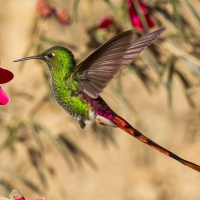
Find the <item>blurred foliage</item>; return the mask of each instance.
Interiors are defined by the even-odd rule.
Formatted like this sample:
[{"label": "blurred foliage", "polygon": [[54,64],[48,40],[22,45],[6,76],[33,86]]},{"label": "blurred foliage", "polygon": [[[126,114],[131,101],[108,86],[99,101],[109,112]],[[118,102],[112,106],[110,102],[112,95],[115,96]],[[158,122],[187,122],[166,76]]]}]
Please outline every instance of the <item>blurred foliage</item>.
[{"label": "blurred foliage", "polygon": [[[160,38],[146,50],[136,59],[137,65],[131,64],[128,68],[130,73],[137,76],[149,93],[153,88],[157,89],[162,86],[167,90],[169,106],[172,107],[174,90],[173,85],[174,79],[178,79],[181,82],[190,106],[194,107],[197,106],[191,97],[192,93],[199,89],[200,85],[200,66],[199,57],[200,37],[199,33],[200,29],[200,15],[191,4],[189,0],[183,0],[179,1],[173,0],[162,0],[156,1],[145,1],[149,7],[149,11],[156,20],[156,24],[155,29],[166,27],[165,37]],[[47,68],[43,68],[43,75],[48,91],[29,113],[29,118],[25,120],[19,118],[6,125],[4,121],[6,118],[6,108],[0,108],[0,131],[5,133],[4,140],[1,144],[0,153],[8,149],[11,154],[15,154],[16,146],[22,145],[31,164],[37,173],[38,177],[45,189],[47,184],[46,176],[44,172],[44,168],[48,169],[48,174],[53,174],[53,170],[44,159],[45,155],[44,139],[48,139],[50,143],[64,159],[70,169],[73,169],[81,164],[84,159],[91,167],[96,168],[96,164],[73,142],[67,137],[65,133],[60,133],[55,136],[47,127],[37,121],[33,120],[34,116],[41,108],[44,103],[53,100],[53,97],[49,80],[49,73]],[[134,0],[134,5],[144,28],[144,32],[140,32],[132,25],[128,12],[126,0],[121,0],[121,6],[115,5],[115,0],[104,0],[107,5],[113,13],[110,17],[115,20],[111,26],[104,28],[98,28],[98,23],[91,18],[91,24],[84,29],[88,36],[87,51],[83,53],[82,58],[101,44],[120,32],[130,29],[135,29],[135,37],[138,37],[147,32],[151,31],[145,21],[144,15],[140,14],[140,6],[138,1]],[[64,41],[60,41],[56,36],[48,39],[43,28],[49,24],[50,16],[44,16],[37,14],[33,27],[31,40],[21,57],[29,56],[31,51],[33,51],[38,54],[46,49],[46,44],[65,46],[75,52],[78,51],[78,46],[71,45]],[[133,106],[129,101],[123,97],[123,83],[121,80],[121,75],[117,75],[117,86],[108,85],[108,87],[113,93],[119,97],[119,104],[124,109],[135,112]],[[94,135],[105,144],[109,141],[115,143],[112,129],[94,124],[92,128]],[[35,191],[39,191],[43,189],[19,172],[7,166],[0,166],[0,169],[23,182],[27,186]],[[74,0],[74,5],[71,11],[72,14],[70,22],[64,25],[66,28],[79,20],[79,12],[81,0]],[[29,99],[34,99],[34,95],[24,91],[12,91],[13,96],[18,95],[24,96]],[[0,178],[0,184],[6,192],[13,187],[5,180]],[[92,16],[94,12],[92,7],[93,1],[87,1],[91,13],[87,16]],[[19,63],[19,69],[23,71],[24,62]],[[188,68],[190,73],[183,73],[183,68]],[[150,68],[154,76],[145,69]],[[189,76],[193,76],[192,82]]]}]

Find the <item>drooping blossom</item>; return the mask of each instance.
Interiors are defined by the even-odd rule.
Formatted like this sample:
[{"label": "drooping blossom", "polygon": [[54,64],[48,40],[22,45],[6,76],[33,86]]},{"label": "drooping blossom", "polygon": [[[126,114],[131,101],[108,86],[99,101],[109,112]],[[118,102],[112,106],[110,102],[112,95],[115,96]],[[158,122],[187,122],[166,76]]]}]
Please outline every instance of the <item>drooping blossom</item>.
[{"label": "drooping blossom", "polygon": [[109,17],[104,17],[106,18],[103,18],[100,22],[97,27],[101,29],[110,27],[114,22],[114,20],[113,19]]},{"label": "drooping blossom", "polygon": [[[137,13],[135,7],[133,3],[134,0],[127,0],[128,11],[129,11],[130,16],[137,15]],[[145,4],[143,2],[139,1],[140,11],[142,14],[147,14],[148,10],[149,12],[149,7]]]},{"label": "drooping blossom", "polygon": [[[138,15],[136,11],[136,9],[134,5],[132,0],[127,0],[128,11],[129,13],[132,25],[140,32],[143,32],[144,30],[144,28],[139,16]],[[147,24],[149,28],[154,27],[156,23],[156,21],[153,16],[152,17],[149,13],[150,8],[145,4],[141,1],[139,1],[140,11],[146,21]]]},{"label": "drooping blossom", "polygon": [[[4,69],[0,67],[0,84],[4,84],[12,80],[14,76],[13,73],[8,70]],[[7,93],[0,87],[0,105],[7,105],[9,103],[10,99]],[[0,64],[1,66],[1,62],[0,60]]]},{"label": "drooping blossom", "polygon": [[10,195],[8,196],[12,199],[10,200],[25,200],[25,198],[20,194],[19,193],[17,190],[12,190]]},{"label": "drooping blossom", "polygon": [[47,2],[49,1],[43,0],[38,0],[36,6],[36,10],[39,15],[44,18],[52,17],[56,18],[59,23],[63,25],[68,25],[70,21],[70,18],[68,14],[64,9],[60,8],[55,8],[49,3]]},{"label": "drooping blossom", "polygon": [[6,92],[0,87],[0,105],[7,105],[10,101],[10,99]]},{"label": "drooping blossom", "polygon": [[[140,19],[139,16],[135,15],[131,17],[131,19],[132,25],[136,27],[139,32],[143,32],[144,30],[144,28]],[[145,18],[148,26],[150,28],[154,27],[156,22],[155,19],[147,14],[148,15],[144,15]]]},{"label": "drooping blossom", "polygon": [[[0,197],[0,200],[25,200],[25,198],[16,190],[12,190],[10,195],[8,196],[11,198]],[[38,198],[35,200],[45,200],[45,198],[41,197],[42,198]]]},{"label": "drooping blossom", "polygon": [[[4,69],[0,67],[0,84],[4,84],[12,80],[14,76],[13,73],[8,70]],[[0,60],[0,64],[1,66],[1,62]]]},{"label": "drooping blossom", "polygon": [[61,24],[65,25],[69,24],[70,20],[70,18],[68,14],[64,9],[60,8],[56,9],[54,13],[56,18],[57,18],[57,19]]},{"label": "drooping blossom", "polygon": [[46,0],[38,0],[37,4],[36,5],[36,10],[41,16],[46,18],[51,16],[53,13],[53,9],[50,5]]}]

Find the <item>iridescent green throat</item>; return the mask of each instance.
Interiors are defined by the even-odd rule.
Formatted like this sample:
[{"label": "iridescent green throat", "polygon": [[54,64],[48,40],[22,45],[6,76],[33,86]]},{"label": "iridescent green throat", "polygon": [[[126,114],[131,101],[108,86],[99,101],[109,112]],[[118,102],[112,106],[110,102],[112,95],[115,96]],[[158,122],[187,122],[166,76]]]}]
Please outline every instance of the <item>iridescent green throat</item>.
[{"label": "iridescent green throat", "polygon": [[68,53],[64,55],[65,60],[60,53],[59,51],[59,54],[60,58],[58,63],[51,63],[51,66],[49,66],[51,74],[52,80],[52,85],[55,98],[60,105],[71,115],[77,119],[87,119],[89,114],[89,105],[83,101],[80,97],[78,93],[78,82],[74,80],[73,79],[71,75],[76,65],[72,54]]}]

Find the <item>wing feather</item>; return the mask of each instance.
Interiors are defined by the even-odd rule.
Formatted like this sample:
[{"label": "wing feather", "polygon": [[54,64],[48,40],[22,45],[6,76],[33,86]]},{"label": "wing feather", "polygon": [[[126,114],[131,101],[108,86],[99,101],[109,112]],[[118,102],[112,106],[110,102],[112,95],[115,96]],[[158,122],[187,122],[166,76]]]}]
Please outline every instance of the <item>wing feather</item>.
[{"label": "wing feather", "polygon": [[102,45],[82,62],[75,68],[75,78],[79,83],[79,89],[81,90],[94,99],[98,97],[107,84],[114,76],[116,74],[125,67],[132,62],[135,57],[144,49],[154,41],[165,29],[161,29],[154,32],[145,35],[141,37],[134,41],[133,40],[133,32],[132,30],[121,33]]}]

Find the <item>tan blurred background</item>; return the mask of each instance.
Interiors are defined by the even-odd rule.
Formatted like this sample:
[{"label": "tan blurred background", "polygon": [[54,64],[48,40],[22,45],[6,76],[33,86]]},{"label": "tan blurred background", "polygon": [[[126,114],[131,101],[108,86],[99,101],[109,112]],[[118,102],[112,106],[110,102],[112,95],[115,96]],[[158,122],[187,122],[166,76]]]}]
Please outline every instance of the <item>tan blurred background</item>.
[{"label": "tan blurred background", "polygon": [[[24,128],[19,134],[20,140],[16,141],[12,150],[2,147],[0,153],[0,169],[7,166],[21,174],[37,186],[40,192],[33,189],[16,176],[5,170],[0,171],[0,182],[5,182],[7,186],[16,189],[28,199],[35,199],[39,197],[44,197],[48,200],[54,199],[85,200],[129,200],[133,199],[142,200],[168,199],[172,200],[189,199],[196,200],[200,199],[200,177],[199,173],[150,148],[119,129],[114,129],[115,143],[109,141],[105,143],[94,137],[90,127],[80,130],[78,123],[53,101],[48,101],[42,104],[41,108],[30,118],[29,113],[33,112],[34,106],[38,106],[47,92],[47,87],[42,74],[46,64],[35,61],[27,61],[24,65],[23,70],[19,70],[19,63],[13,63],[13,60],[23,57],[27,46],[31,40],[36,14],[35,7],[37,0],[0,0],[0,47],[0,58],[2,62],[2,67],[8,69],[14,73],[15,77],[11,82],[3,87],[10,95],[11,101],[8,106],[0,108],[1,115],[4,120],[0,128],[2,146],[7,138],[5,126],[15,124],[21,121],[29,123],[32,119],[46,126],[54,136],[63,133],[81,149],[96,164],[95,168],[82,159],[80,165],[71,159],[75,167],[72,170],[45,134],[40,134],[44,145],[45,152],[42,157],[42,161],[39,167],[46,179],[46,183],[41,181],[38,177],[38,173],[31,162],[26,146],[37,147],[30,139],[30,130]],[[189,161],[200,164],[200,135],[198,117],[198,106],[194,109],[189,106],[185,96],[183,87],[178,78],[174,79],[173,88],[173,108],[169,110],[166,90],[162,87],[149,94],[137,76],[130,75],[130,71],[125,69],[122,76],[123,88],[123,96],[130,101],[137,114],[122,105],[122,100],[107,87],[102,94],[109,106],[121,116],[129,121],[132,125],[157,143]],[[83,60],[88,39],[85,29],[90,24],[87,1],[80,1],[78,22],[67,26],[61,26],[52,19],[45,23],[43,31],[48,36],[73,45],[78,48],[74,55]],[[93,5],[94,17],[96,21],[112,12],[104,1],[96,0]],[[64,8],[72,15],[72,1],[52,0],[53,4]],[[30,98],[19,94],[24,91],[34,97]],[[5,197],[5,187],[1,186],[0,195]],[[168,35],[169,29],[161,35],[164,39]],[[28,55],[34,55],[36,51],[32,50]],[[200,5],[198,1],[192,0],[195,5]],[[115,85],[117,80],[112,80],[111,85]],[[22,143],[26,139],[26,145]]]}]

